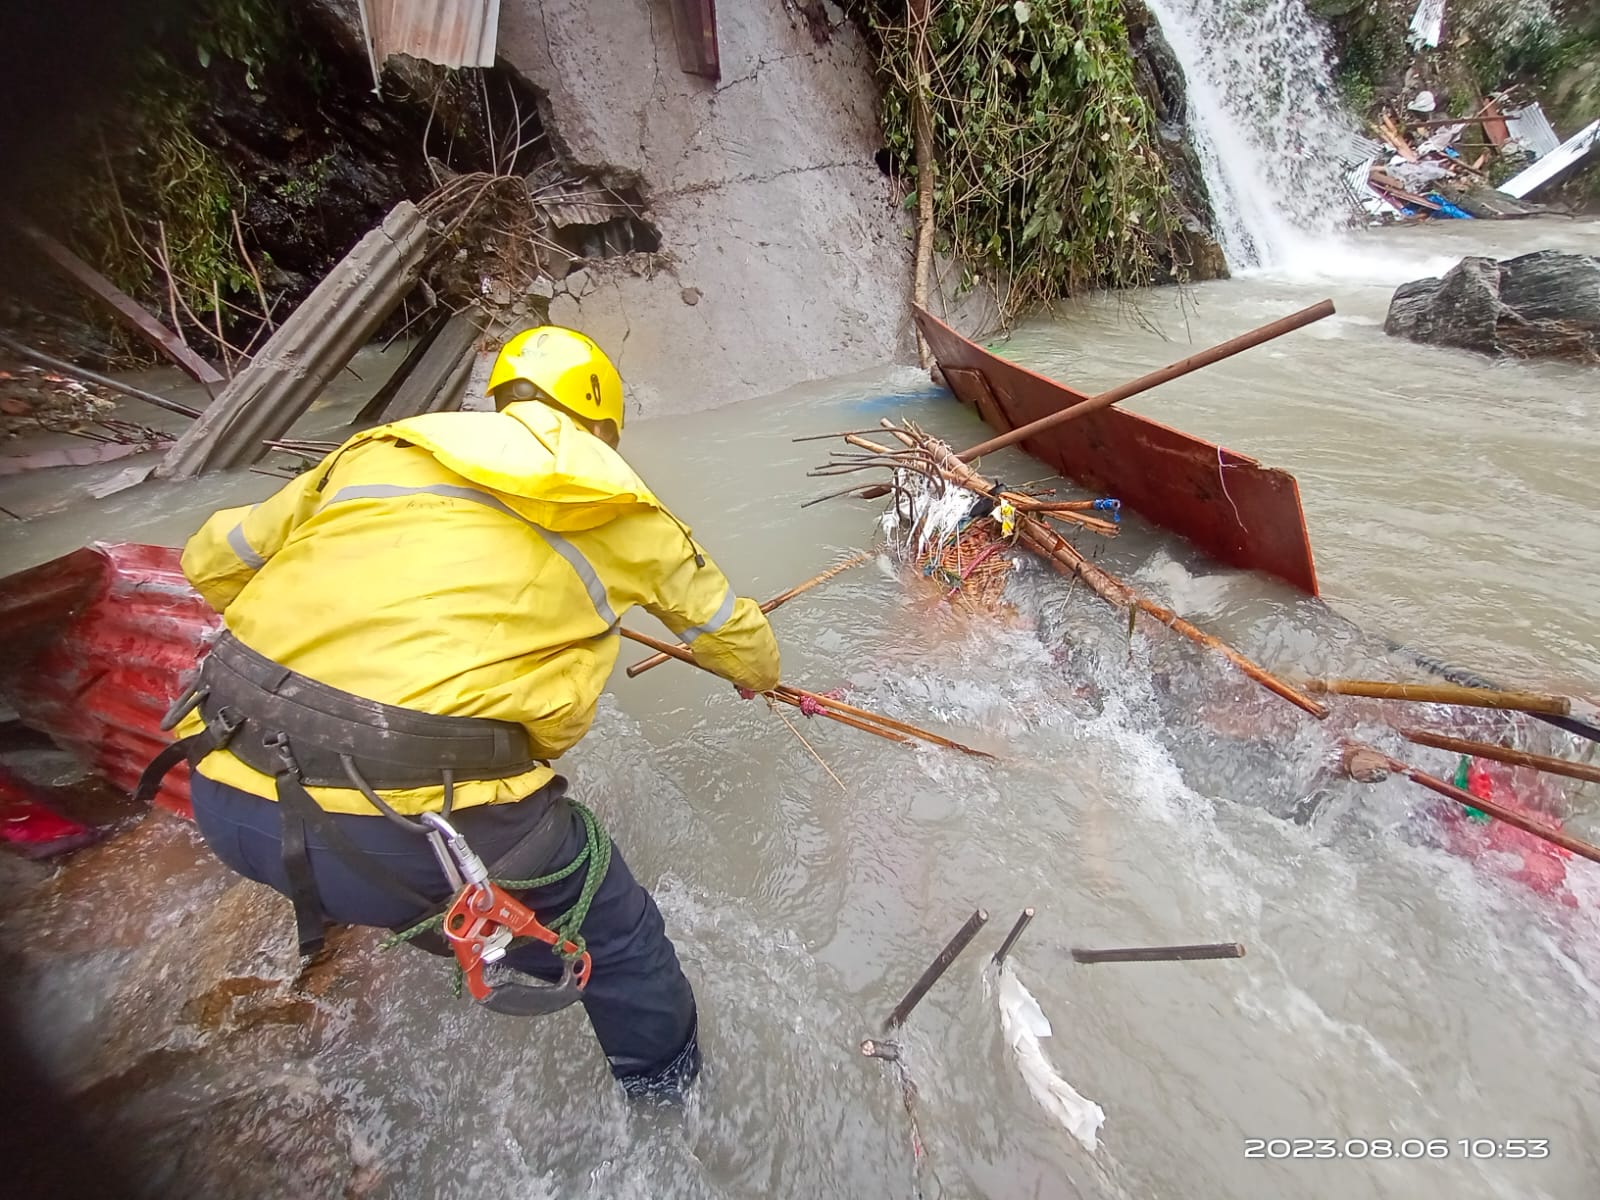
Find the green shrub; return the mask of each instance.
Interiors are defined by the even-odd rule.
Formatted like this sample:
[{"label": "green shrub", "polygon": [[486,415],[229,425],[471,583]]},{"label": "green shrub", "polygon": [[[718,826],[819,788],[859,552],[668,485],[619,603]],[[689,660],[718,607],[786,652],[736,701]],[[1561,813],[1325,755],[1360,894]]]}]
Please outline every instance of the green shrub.
[{"label": "green shrub", "polygon": [[[927,85],[934,129],[934,201],[940,245],[970,267],[991,271],[1010,285],[1001,313],[1006,322],[1027,308],[1094,286],[1133,286],[1148,283],[1171,256],[1174,203],[1163,162],[1157,152],[1153,114],[1138,87],[1120,0],[932,0],[930,40],[933,65]],[[885,88],[882,117],[888,147],[907,177],[914,177],[912,98],[917,83],[904,3],[858,3],[854,5],[878,43]]]}]

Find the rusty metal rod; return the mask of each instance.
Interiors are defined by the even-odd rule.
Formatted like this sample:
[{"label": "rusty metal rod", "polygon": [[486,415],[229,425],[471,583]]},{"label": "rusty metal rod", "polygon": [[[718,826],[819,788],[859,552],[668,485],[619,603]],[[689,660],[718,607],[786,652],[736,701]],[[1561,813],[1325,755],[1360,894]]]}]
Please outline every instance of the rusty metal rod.
[{"label": "rusty metal rod", "polygon": [[1545,772],[1591,782],[1600,782],[1600,766],[1574,762],[1561,758],[1522,751],[1493,744],[1474,741],[1418,729],[1400,729],[1401,734],[1413,743],[1509,764],[1528,767]]},{"label": "rusty metal rod", "polygon": [[[848,560],[835,565],[808,580],[773,597],[759,606],[762,614],[769,614],[790,600],[832,578],[846,570],[865,561],[872,556],[873,551],[862,551]],[[629,666],[626,670],[627,677],[633,678],[667,661],[670,656],[659,652]]]},{"label": "rusty metal rod", "polygon": [[1336,311],[1331,300],[1324,301],[1179,361],[1127,383],[978,444],[960,453],[958,457],[965,462],[1027,439],[1043,431],[1110,406],[1177,378],[1330,316]]},{"label": "rusty metal rod", "polygon": [[1545,825],[1524,814],[1505,807],[1490,799],[1476,796],[1445,781],[1429,775],[1363,743],[1350,741],[1346,746],[1365,751],[1384,760],[1389,769],[1398,773],[1448,799],[1468,808],[1475,809],[1589,860],[1600,863],[1600,848],[1557,829]]},{"label": "rusty metal rod", "polygon": [[1148,599],[1109,573],[1090,563],[1062,537],[1042,527],[1033,518],[1021,517],[1019,523],[1024,543],[1052,563],[1060,573],[1081,579],[1105,601],[1119,608],[1135,607],[1191,641],[1226,658],[1246,676],[1318,719],[1326,718],[1329,710],[1326,706],[1295,689],[1214,636],[1204,632],[1172,611]]},{"label": "rusty metal rod", "polygon": [[1075,962],[1087,964],[1102,963],[1151,962],[1232,959],[1245,956],[1245,947],[1238,943],[1186,945],[1103,949],[1072,948],[1069,953]]},{"label": "rusty metal rod", "polygon": [[986,923],[989,915],[982,908],[976,909],[902,998],[883,1023],[885,1032],[889,1032],[901,1026],[930,989],[943,975]]},{"label": "rusty metal rod", "polygon": [[1013,926],[992,958],[992,964],[998,968],[1002,965],[1017,941],[1035,916],[1035,910],[1032,906],[1023,909]]},{"label": "rusty metal rod", "polygon": [[1399,683],[1366,680],[1333,679],[1305,681],[1304,688],[1307,692],[1515,711],[1569,717],[1573,710],[1573,702],[1567,697],[1536,693],[1487,689],[1448,684],[1420,683]]}]

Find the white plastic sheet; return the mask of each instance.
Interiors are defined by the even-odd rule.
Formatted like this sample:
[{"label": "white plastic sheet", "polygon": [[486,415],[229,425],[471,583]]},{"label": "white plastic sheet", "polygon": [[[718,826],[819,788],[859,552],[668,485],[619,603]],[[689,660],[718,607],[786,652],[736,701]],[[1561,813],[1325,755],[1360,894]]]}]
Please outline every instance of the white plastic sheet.
[{"label": "white plastic sheet", "polygon": [[1033,996],[1020,981],[1011,965],[1007,963],[1001,968],[998,981],[998,994],[1003,1034],[1016,1057],[1018,1067],[1032,1097],[1081,1144],[1092,1153],[1097,1147],[1097,1133],[1105,1118],[1103,1108],[1082,1096],[1054,1070],[1044,1053],[1040,1041],[1052,1035],[1051,1025]]},{"label": "white plastic sheet", "polygon": [[1441,39],[1443,18],[1445,14],[1446,0],[1420,0],[1409,27],[1408,41],[1414,49],[1431,48],[1437,47]]}]

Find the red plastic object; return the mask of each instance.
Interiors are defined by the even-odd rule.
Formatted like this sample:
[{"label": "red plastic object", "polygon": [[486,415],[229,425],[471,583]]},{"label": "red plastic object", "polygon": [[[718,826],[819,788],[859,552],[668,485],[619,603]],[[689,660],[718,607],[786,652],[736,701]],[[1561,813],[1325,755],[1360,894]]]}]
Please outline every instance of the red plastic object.
[{"label": "red plastic object", "polygon": [[[222,621],[182,576],[177,549],[126,543],[95,545],[0,580],[0,642],[9,648],[0,669],[0,686],[25,723],[79,754],[96,772],[130,793],[144,767],[172,739],[158,728],[160,719],[192,673]],[[181,765],[168,776],[155,803],[184,816],[190,815],[187,768]]]},{"label": "red plastic object", "polygon": [[[1573,856],[1570,851],[1501,821],[1492,820],[1485,825],[1469,820],[1458,807],[1449,814],[1447,829],[1453,851],[1473,859],[1486,852],[1495,852],[1509,856],[1506,876],[1545,896],[1556,898],[1568,906],[1576,905],[1576,899],[1566,888],[1566,861]],[[1468,769],[1468,791],[1475,796],[1495,802],[1559,830],[1561,823],[1527,803],[1513,788],[1511,768],[1473,758]]]},{"label": "red plastic object", "polygon": [[0,767],[0,840],[28,858],[43,858],[88,844],[98,837],[97,831],[57,812],[47,804],[37,790],[5,768]]},{"label": "red plastic object", "polygon": [[[1272,574],[1312,596],[1319,593],[1297,482],[1287,471],[1262,467],[1256,460],[1114,406],[1075,420],[1023,441],[1020,448],[1083,487],[1113,496],[1152,523],[1185,537],[1221,563]],[[914,318],[956,397],[975,408],[988,426],[1003,433],[1085,400],[1089,396],[987,352],[926,313],[914,312]]]}]

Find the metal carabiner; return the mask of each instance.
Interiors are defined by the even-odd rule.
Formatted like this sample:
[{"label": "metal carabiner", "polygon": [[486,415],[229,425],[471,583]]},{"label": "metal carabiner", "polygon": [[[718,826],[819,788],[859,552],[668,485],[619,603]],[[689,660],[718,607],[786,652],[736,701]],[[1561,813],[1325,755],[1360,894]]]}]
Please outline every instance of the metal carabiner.
[{"label": "metal carabiner", "polygon": [[441,814],[429,811],[420,814],[420,822],[428,828],[429,840],[447,875],[458,889],[464,886],[480,888],[489,882],[489,874],[486,866],[460,832]]}]

